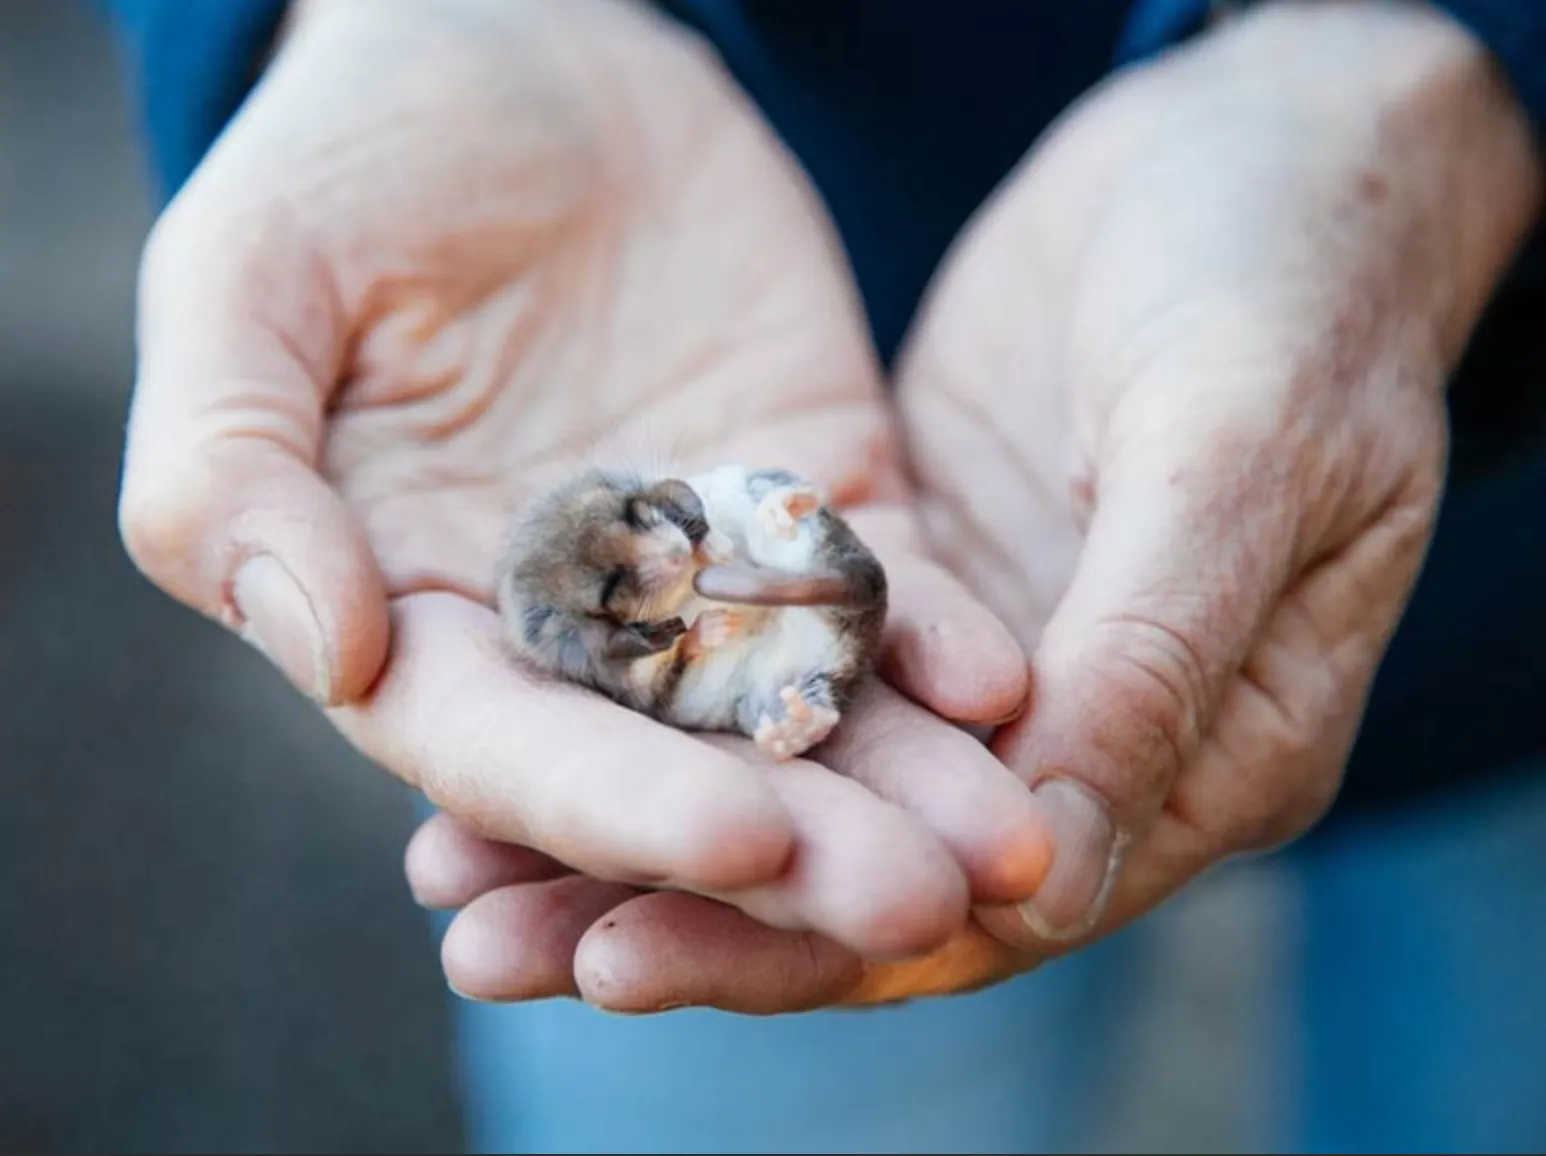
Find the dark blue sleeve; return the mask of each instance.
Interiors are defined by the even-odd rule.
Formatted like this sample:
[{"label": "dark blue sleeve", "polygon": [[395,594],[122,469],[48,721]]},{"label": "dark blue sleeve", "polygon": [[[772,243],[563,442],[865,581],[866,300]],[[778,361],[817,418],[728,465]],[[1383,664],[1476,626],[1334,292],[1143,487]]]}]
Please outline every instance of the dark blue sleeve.
[{"label": "dark blue sleeve", "polygon": [[184,182],[239,106],[259,73],[260,63],[282,19],[287,0],[90,0],[114,27],[127,67],[159,194],[168,199]]},{"label": "dark blue sleeve", "polygon": [[[1467,29],[1495,56],[1541,138],[1546,140],[1546,3],[1541,0],[1438,0],[1435,6]],[[1195,33],[1206,24],[1211,13],[1249,6],[1245,0],[1134,0],[1118,49],[1118,63],[1127,63],[1152,54]]]}]

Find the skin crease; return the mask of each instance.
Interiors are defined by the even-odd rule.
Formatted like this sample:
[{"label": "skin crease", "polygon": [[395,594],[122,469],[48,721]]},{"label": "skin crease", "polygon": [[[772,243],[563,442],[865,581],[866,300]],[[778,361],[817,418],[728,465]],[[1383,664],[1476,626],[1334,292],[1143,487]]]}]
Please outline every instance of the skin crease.
[{"label": "skin crease", "polygon": [[[700,44],[638,6],[605,0],[308,0],[292,9],[284,40],[252,96],[154,227],[141,268],[137,374],[119,515],[125,544],[144,574],[169,594],[241,631],[323,707],[348,741],[483,836],[526,846],[614,888],[650,884],[711,897],[772,927],[820,934],[871,957],[909,956],[942,945],[967,922],[970,902],[1032,895],[1049,863],[1046,822],[1011,772],[940,717],[983,723],[1014,714],[1026,699],[1025,655],[1001,623],[925,553],[896,432],[839,248],[803,177]],[[771,769],[746,742],[701,740],[520,669],[501,654],[491,589],[500,534],[512,506],[562,471],[613,457],[645,467],[668,455],[685,469],[732,461],[794,469],[831,495],[886,566],[893,590],[886,677],[845,720],[847,747]]]},{"label": "skin crease", "polygon": [[[541,991],[637,1012],[698,1003],[758,1014],[834,1003],[869,1004],[970,989],[1028,969],[1127,924],[1221,860],[1278,846],[1309,828],[1334,798],[1373,674],[1421,567],[1441,493],[1447,434],[1442,391],[1468,335],[1541,205],[1541,166],[1523,114],[1479,46],[1445,18],[1418,6],[1266,4],[1154,62],[1110,79],[1066,114],[965,231],[932,289],[899,369],[900,407],[931,545],[1013,629],[1033,659],[1031,708],[993,737],[993,748],[1027,783],[1059,778],[1092,829],[1123,832],[1122,868],[1100,920],[1059,939],[1036,934],[1014,908],[979,903],[972,925],[922,959],[874,964],[807,936],[775,936],[735,912],[685,895],[641,894],[617,905],[574,940],[569,972],[510,950],[501,975],[482,974],[476,995],[501,999],[538,966],[563,978]],[[408,876],[424,903],[461,908],[442,952],[453,983],[511,916],[545,902],[518,850],[492,848],[439,817],[409,847]],[[1088,898],[1107,856],[1096,838],[1059,841],[1044,892]]]}]

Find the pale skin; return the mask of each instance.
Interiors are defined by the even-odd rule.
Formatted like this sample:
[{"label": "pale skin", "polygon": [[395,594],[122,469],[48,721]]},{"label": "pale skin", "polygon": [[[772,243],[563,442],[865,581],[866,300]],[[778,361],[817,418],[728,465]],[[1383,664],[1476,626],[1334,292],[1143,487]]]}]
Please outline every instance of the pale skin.
[{"label": "pale skin", "polygon": [[[1024,655],[1006,627],[924,550],[897,434],[839,250],[804,177],[700,45],[643,8],[613,0],[307,0],[291,9],[287,32],[250,99],[158,222],[145,248],[139,299],[139,355],[121,502],[121,528],[132,558],[161,589],[251,638],[360,750],[478,833],[552,857],[596,882],[577,909],[597,914],[641,884],[712,897],[768,925],[814,934],[863,955],[906,956],[949,941],[975,901],[1032,895],[1050,860],[1045,821],[1010,771],[945,719],[992,721],[1017,712],[1026,697]],[[891,574],[893,623],[875,692],[844,721],[857,746],[840,755],[770,765],[750,740],[704,740],[520,670],[502,652],[491,592],[501,529],[522,498],[580,460],[604,459],[615,448],[633,465],[668,457],[685,471],[731,461],[793,469],[851,516]]]},{"label": "pale skin", "polygon": [[[913,961],[880,963],[755,925],[739,913],[682,895],[640,894],[568,937],[477,975],[484,995],[577,994],[599,1005],[643,1012],[694,1003],[759,1013],[827,1002],[865,1004],[966,990],[1027,970],[1122,927],[1225,858],[1281,845],[1309,827],[1334,798],[1370,682],[1422,564],[1443,482],[1446,375],[1541,205],[1542,164],[1522,113],[1478,45],[1448,21],[1419,7],[1274,4],[1214,31],[1191,47],[1100,86],[1039,144],[965,234],[935,284],[899,369],[899,399],[930,543],[1013,629],[1032,658],[1032,705],[991,746],[1022,779],[1064,802],[1053,867],[1031,914],[987,903],[947,946]],[[437,818],[421,830],[409,852],[409,876],[426,902],[463,908],[444,951],[451,976],[533,926],[545,885],[522,882],[544,867],[524,852],[492,846]]]},{"label": "pale skin", "polygon": [[[155,230],[142,278],[141,354],[121,512],[130,553],[164,590],[253,637],[360,749],[442,806],[409,847],[408,878],[423,903],[461,908],[442,951],[451,984],[479,999],[569,995],[636,1012],[695,1003],[764,1013],[961,991],[1026,969],[1125,924],[1228,855],[1281,842],[1309,825],[1333,796],[1367,686],[1419,568],[1441,488],[1444,376],[1540,203],[1540,166],[1518,107],[1464,33],[1418,8],[1272,5],[1094,93],[1032,151],[942,269],[899,371],[897,408],[888,408],[831,231],[796,168],[707,54],[625,3],[316,0],[301,5],[259,91]],[[503,508],[614,427],[660,436],[696,465],[747,459],[810,476],[846,510],[888,566],[895,608],[885,670],[820,754],[771,771],[737,742],[704,742],[525,678],[498,663],[487,584]],[[992,724],[1013,717],[987,748],[946,722]],[[1101,886],[1114,843],[1126,850],[1109,892]]]}]

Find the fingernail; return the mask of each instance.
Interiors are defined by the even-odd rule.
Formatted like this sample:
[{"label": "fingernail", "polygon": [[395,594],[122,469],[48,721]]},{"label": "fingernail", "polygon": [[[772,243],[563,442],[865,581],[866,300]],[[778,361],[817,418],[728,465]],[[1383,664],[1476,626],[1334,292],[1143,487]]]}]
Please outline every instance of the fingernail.
[{"label": "fingernail", "polygon": [[650,1017],[667,1012],[697,1006],[683,1000],[669,999],[650,1006],[633,1008],[623,1008],[593,1003],[587,1004],[606,1014],[631,1019]]},{"label": "fingernail", "polygon": [[304,693],[323,703],[329,697],[329,677],[322,631],[310,602],[287,568],[272,555],[255,556],[243,565],[233,582],[232,597],[239,620],[239,633],[280,669]]},{"label": "fingernail", "polygon": [[970,734],[980,742],[986,744],[990,743],[1000,730],[1017,720],[1024,711],[1024,703],[1011,713],[999,719],[980,723],[958,723],[959,728]]},{"label": "fingernail", "polygon": [[1030,703],[1028,696],[1019,701],[1013,709],[998,719],[990,720],[987,725],[996,728],[1007,726],[1020,718]]},{"label": "fingernail", "polygon": [[1021,918],[1036,937],[1055,941],[1076,938],[1090,930],[1103,913],[1119,866],[1125,841],[1119,836],[1104,802],[1088,789],[1067,779],[1049,779],[1034,789],[1033,796],[1045,811],[1053,845],[1052,867],[1034,897],[1019,906]]}]

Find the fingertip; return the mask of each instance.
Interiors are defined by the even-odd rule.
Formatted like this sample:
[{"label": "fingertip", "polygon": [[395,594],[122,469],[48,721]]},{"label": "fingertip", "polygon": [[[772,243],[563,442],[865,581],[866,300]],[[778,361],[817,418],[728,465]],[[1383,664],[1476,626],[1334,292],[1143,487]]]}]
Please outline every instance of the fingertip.
[{"label": "fingertip", "polygon": [[372,567],[346,563],[342,573],[334,566],[303,556],[291,560],[265,551],[244,562],[232,582],[230,624],[276,666],[301,691],[325,709],[340,707],[368,694],[386,661],[390,628],[385,594]]},{"label": "fingertip", "polygon": [[845,726],[828,743],[825,756],[833,767],[915,818],[938,839],[962,870],[975,900],[1022,900],[1034,895],[1049,867],[1052,850],[1044,814],[1023,782],[979,740],[935,717],[881,682],[871,682],[851,708]]},{"label": "fingertip", "polygon": [[911,697],[953,722],[997,726],[1019,715],[1027,704],[1030,692],[1029,665],[1022,649],[1008,628],[994,615],[953,583],[939,585],[925,603],[901,601],[893,618],[881,664],[884,674]]},{"label": "fingertip", "polygon": [[980,902],[1013,902],[1026,900],[1035,895],[1046,879],[1052,865],[1054,850],[1046,823],[1033,815],[1017,814],[1008,818],[984,843],[971,868],[974,898]]},{"label": "fingertip", "polygon": [[1014,634],[963,583],[926,553],[912,513],[896,506],[849,512],[850,521],[880,558],[887,573],[889,607],[885,637],[879,663],[882,673],[907,695],[952,721],[963,723],[999,723],[1022,712],[1029,694],[1029,661]]},{"label": "fingertip", "polygon": [[906,960],[931,952],[946,943],[962,924],[969,896],[964,884],[959,893],[949,897],[920,895],[892,905],[876,905],[872,914],[851,927],[846,944],[866,958],[881,962]]},{"label": "fingertip", "polygon": [[971,891],[962,869],[939,847],[937,853],[914,855],[895,865],[891,877],[869,888],[848,890],[836,900],[834,913],[826,925],[827,933],[870,960],[893,960],[910,958],[941,947],[964,923],[969,911]]},{"label": "fingertip", "polygon": [[387,589],[372,547],[340,497],[321,478],[311,474],[301,483],[311,491],[295,508],[308,510],[324,534],[292,538],[289,532],[275,534],[272,540],[307,598],[319,640],[316,645],[319,672],[313,695],[323,707],[332,708],[356,701],[370,693],[387,661],[391,639],[391,615]]},{"label": "fingertip", "polygon": [[511,994],[543,989],[545,994],[562,994],[546,968],[535,985],[524,975],[518,945],[499,923],[500,909],[508,906],[509,892],[498,892],[461,912],[451,922],[442,938],[440,948],[441,965],[447,982],[456,993],[467,999],[489,1001],[510,998]]},{"label": "fingertip", "polygon": [[327,602],[322,612],[322,631],[332,641],[329,650],[331,659],[322,706],[333,708],[366,697],[379,678],[390,653],[391,620],[388,596],[371,548],[360,540],[354,547],[354,558],[342,584],[344,590]]},{"label": "fingertip", "polygon": [[436,814],[415,830],[404,852],[404,871],[415,901],[429,910],[457,909],[493,890],[516,883],[542,881],[567,873],[566,867],[531,849],[482,839],[446,814]]},{"label": "fingertip", "polygon": [[441,943],[441,962],[447,982],[457,993],[474,1000],[510,1002],[578,995],[572,968],[576,946],[592,923],[637,893],[631,888],[574,875],[546,882],[504,887],[469,904],[451,923]]},{"label": "fingertip", "polygon": [[766,769],[798,825],[799,838],[785,874],[771,884],[721,893],[726,900],[765,924],[795,930],[814,930],[869,958],[905,957],[935,947],[966,921],[971,892],[960,864],[938,837],[917,817],[852,779],[801,758]]},{"label": "fingertip", "polygon": [[670,881],[696,889],[715,891],[733,891],[773,882],[787,871],[796,850],[795,822],[785,804],[752,766],[726,756],[708,766],[709,780],[693,774],[678,782],[677,799],[663,807],[680,833],[675,843]]},{"label": "fingertip", "polygon": [[675,941],[670,930],[639,926],[639,919],[626,916],[633,903],[608,915],[591,927],[576,946],[573,973],[579,998],[599,1009],[618,1013],[639,1014],[669,1010],[689,1003],[703,1003],[702,963],[682,952],[680,943]]},{"label": "fingertip", "polygon": [[1001,940],[1030,951],[1065,947],[1089,934],[1106,913],[1129,843],[1129,836],[1116,825],[1104,800],[1079,781],[1062,777],[1043,779],[1030,794],[1036,804],[1049,852],[1041,878],[1031,895],[1006,896],[998,903],[988,903],[977,911],[978,920]]},{"label": "fingertip", "polygon": [[410,837],[403,853],[403,871],[415,903],[430,910],[446,909],[459,905],[452,896],[454,890],[447,886],[441,865],[443,858],[441,846],[445,839],[444,829],[448,822],[444,815],[437,814],[418,827]]},{"label": "fingertip", "polygon": [[807,1010],[836,1002],[861,981],[864,968],[859,958],[822,935],[773,929],[722,903],[680,893],[661,892],[634,899],[592,926],[575,949],[574,974],[579,995],[594,1007],[618,1013],[646,1014],[695,1005],[743,1014],[774,1014]]}]

